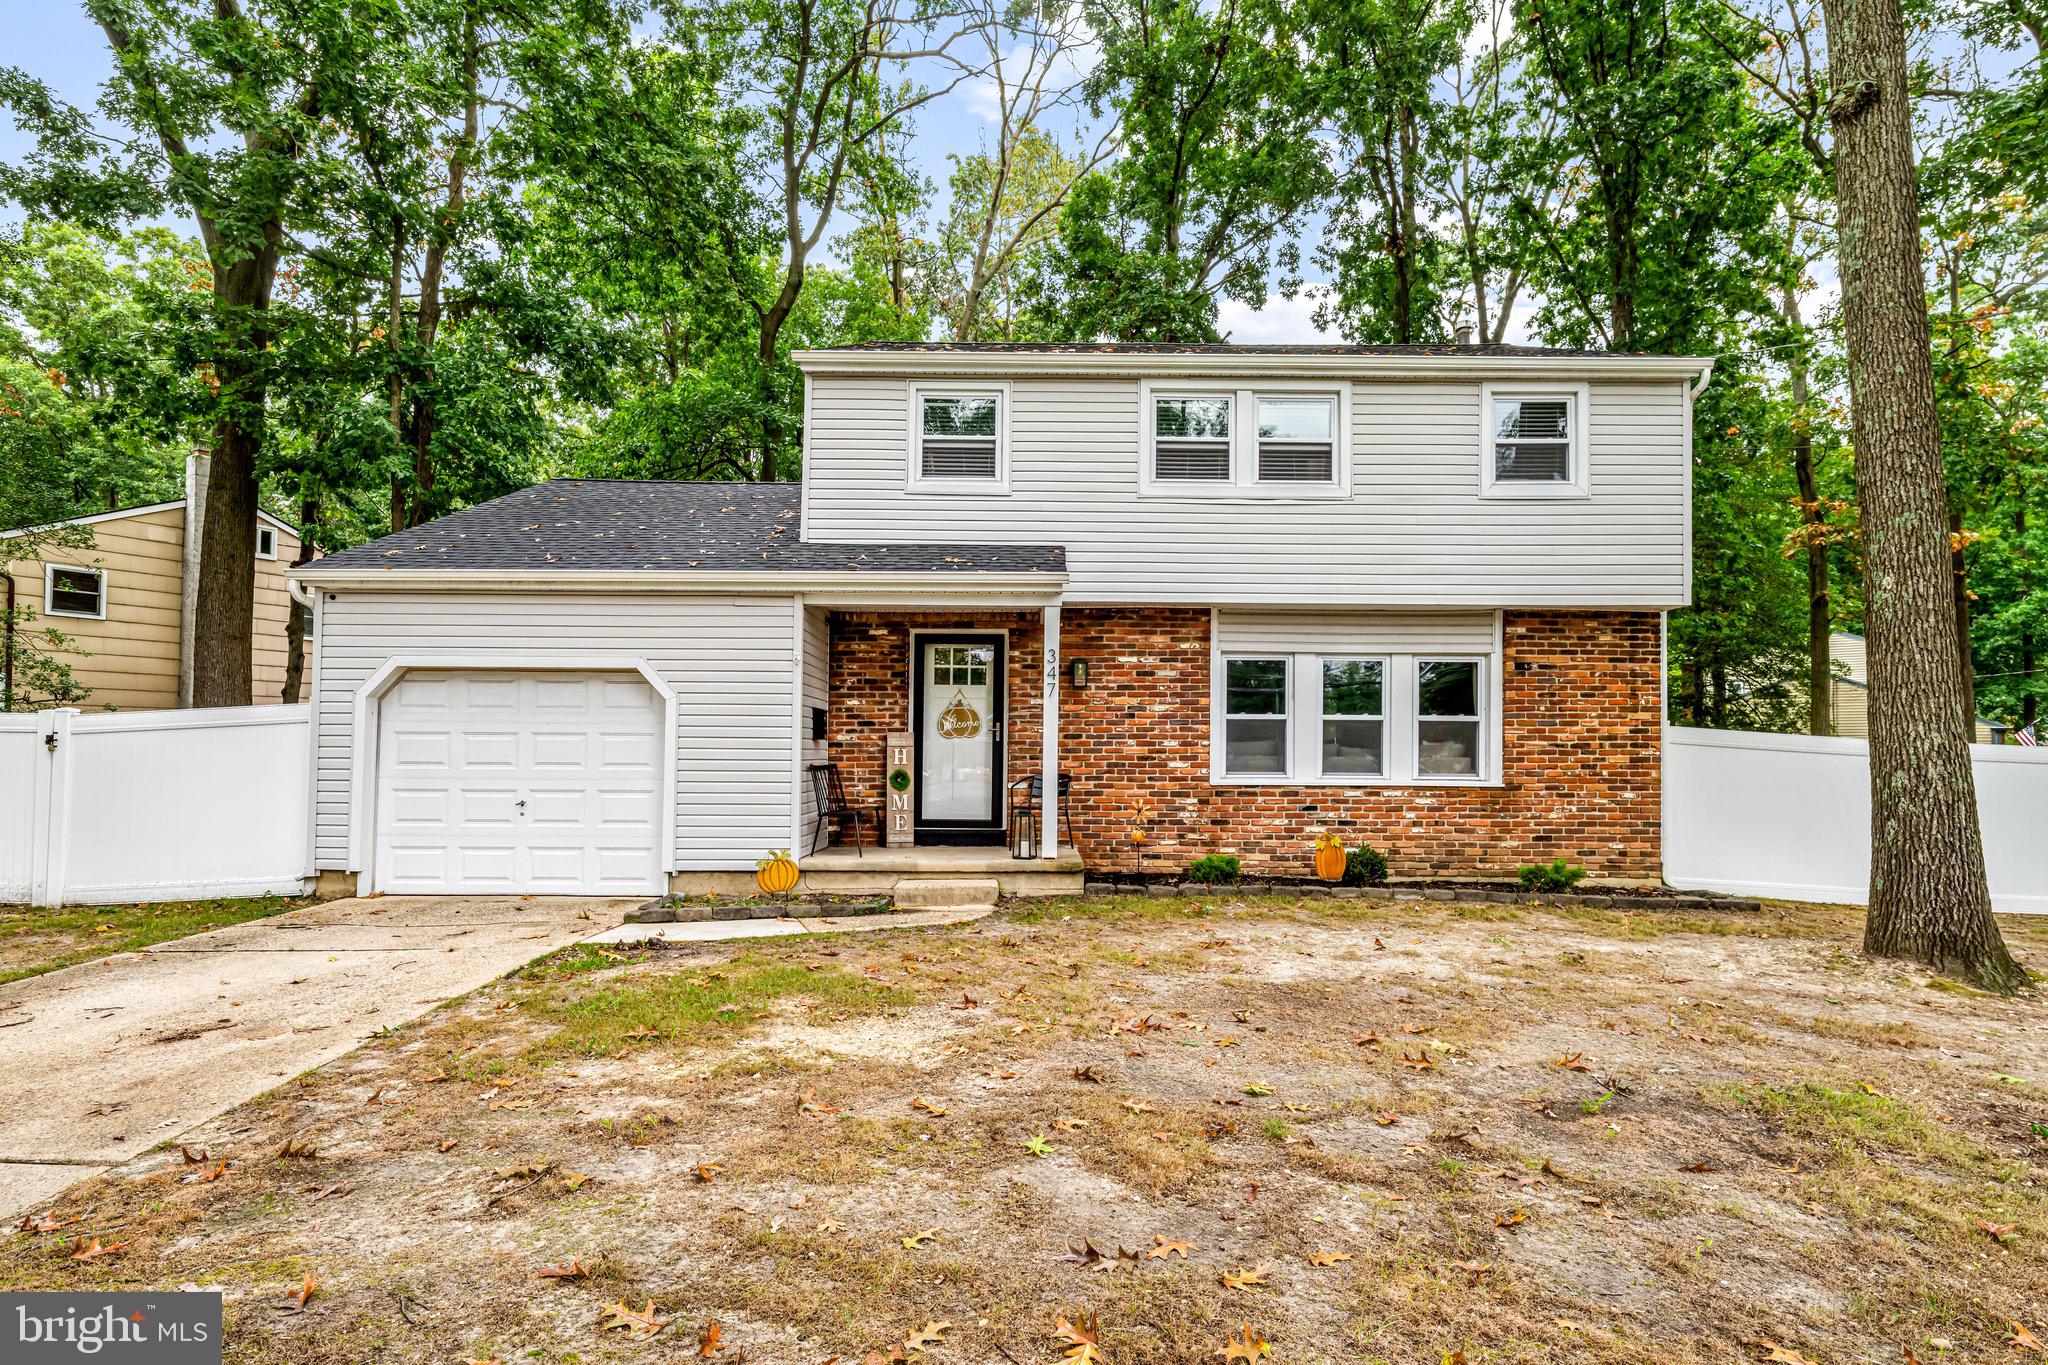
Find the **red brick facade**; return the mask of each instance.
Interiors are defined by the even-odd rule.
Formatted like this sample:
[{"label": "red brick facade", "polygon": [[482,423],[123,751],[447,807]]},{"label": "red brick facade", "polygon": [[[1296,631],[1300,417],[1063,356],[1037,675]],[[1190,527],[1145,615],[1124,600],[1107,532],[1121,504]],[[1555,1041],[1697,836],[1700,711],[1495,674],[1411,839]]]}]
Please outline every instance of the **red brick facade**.
[{"label": "red brick facade", "polygon": [[[1655,612],[1520,611],[1507,613],[1504,628],[1503,783],[1493,787],[1214,786],[1210,781],[1210,613],[1200,608],[1068,609],[1063,612],[1062,652],[1089,661],[1090,685],[1081,691],[1062,680],[1060,766],[1071,775],[1075,841],[1092,870],[1176,873],[1204,852],[1236,852],[1250,875],[1308,875],[1315,832],[1328,828],[1387,852],[1394,876],[1471,876],[1561,856],[1609,877],[1656,878],[1660,869],[1660,631]],[[915,629],[1008,629],[1011,647],[1009,776],[1037,770],[1041,713],[1036,694],[1041,642],[1037,612],[907,617],[884,612],[833,614],[829,732],[852,799],[880,805],[882,735],[910,727],[909,635]]]}]

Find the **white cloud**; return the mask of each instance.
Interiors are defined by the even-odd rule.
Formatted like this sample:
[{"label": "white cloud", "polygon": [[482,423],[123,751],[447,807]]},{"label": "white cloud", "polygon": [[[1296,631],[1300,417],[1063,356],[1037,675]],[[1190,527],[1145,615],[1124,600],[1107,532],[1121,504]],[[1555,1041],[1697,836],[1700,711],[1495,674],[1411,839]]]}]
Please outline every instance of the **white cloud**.
[{"label": "white cloud", "polygon": [[1319,329],[1312,318],[1319,290],[1312,286],[1291,299],[1277,294],[1271,295],[1257,309],[1235,300],[1224,299],[1219,310],[1218,328],[1230,341],[1242,344],[1288,344],[1337,343],[1343,340],[1335,332]]}]

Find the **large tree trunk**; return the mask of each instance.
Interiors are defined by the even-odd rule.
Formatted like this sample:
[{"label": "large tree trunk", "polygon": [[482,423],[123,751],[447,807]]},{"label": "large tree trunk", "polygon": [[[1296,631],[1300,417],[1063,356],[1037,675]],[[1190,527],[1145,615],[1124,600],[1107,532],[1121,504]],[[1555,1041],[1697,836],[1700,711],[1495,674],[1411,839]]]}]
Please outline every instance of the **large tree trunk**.
[{"label": "large tree trunk", "polygon": [[261,447],[267,380],[262,368],[270,336],[260,321],[269,304],[276,272],[281,231],[271,224],[265,246],[224,269],[216,265],[214,295],[224,317],[223,343],[213,365],[221,404],[215,422],[205,504],[200,530],[200,552],[194,617],[191,704],[196,707],[241,706],[252,704],[254,555],[258,505],[257,460]]},{"label": "large tree trunk", "polygon": [[1906,45],[1900,0],[1823,0],[1831,70],[1843,76],[1829,110],[1834,130],[1840,270],[1864,548],[1869,679],[1869,761],[1872,795],[1870,897],[1864,948],[1877,956],[1910,958],[2000,991],[2014,991],[2027,980],[2007,950],[1991,911],[1962,703],[1949,569],[1946,504],[1919,237]]}]

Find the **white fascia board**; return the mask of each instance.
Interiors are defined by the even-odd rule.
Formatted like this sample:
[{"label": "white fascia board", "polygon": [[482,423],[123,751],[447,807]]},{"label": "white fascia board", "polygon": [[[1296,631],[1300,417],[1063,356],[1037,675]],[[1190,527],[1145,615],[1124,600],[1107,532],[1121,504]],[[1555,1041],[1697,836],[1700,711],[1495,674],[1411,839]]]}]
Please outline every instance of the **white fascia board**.
[{"label": "white fascia board", "polygon": [[1065,352],[933,352],[806,350],[792,353],[794,362],[807,374],[879,374],[921,377],[1019,375],[1084,378],[1110,375],[1217,376],[1489,378],[1506,381],[1541,378],[1688,379],[1703,387],[1714,363],[1711,357],[1613,355],[1609,356],[1394,355]]},{"label": "white fascia board", "polygon": [[[181,498],[172,500],[126,508],[68,519],[57,523],[0,531],[0,539],[14,538],[37,533],[46,533],[67,526],[86,526],[169,510],[183,508],[185,499]],[[266,510],[258,507],[259,520],[296,537],[300,534],[297,528]]]},{"label": "white fascia board", "polygon": [[322,568],[318,560],[287,572],[287,578],[313,588],[546,590],[551,591],[851,594],[910,593],[952,599],[1003,593],[1040,600],[1060,597],[1067,580],[1065,573],[947,571],[934,573],[658,570],[630,571],[434,570]]}]

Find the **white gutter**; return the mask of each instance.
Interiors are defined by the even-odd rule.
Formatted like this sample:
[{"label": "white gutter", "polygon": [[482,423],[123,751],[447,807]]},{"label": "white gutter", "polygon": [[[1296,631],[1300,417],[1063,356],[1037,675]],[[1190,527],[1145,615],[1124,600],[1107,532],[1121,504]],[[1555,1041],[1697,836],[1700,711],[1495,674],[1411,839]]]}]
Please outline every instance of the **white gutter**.
[{"label": "white gutter", "polygon": [[1688,390],[1688,401],[1696,401],[1704,390],[1708,383],[1712,373],[1713,361],[1712,356],[1701,360],[1698,377]]},{"label": "white gutter", "polygon": [[876,571],[556,570],[461,570],[357,568],[320,568],[319,561],[286,572],[288,581],[318,590],[339,588],[397,590],[409,588],[580,591],[736,592],[811,593],[898,591],[937,595],[1002,592],[1059,596],[1067,582],[1067,574],[1044,571]]},{"label": "white gutter", "polygon": [[1713,363],[1711,358],[1639,355],[1562,356],[1544,355],[1404,355],[1242,352],[1130,352],[1078,349],[1065,351],[807,350],[793,352],[793,360],[806,374],[965,375],[1031,375],[1073,377],[1112,375],[1197,375],[1482,378],[1569,378],[1695,379],[1702,385]]}]

